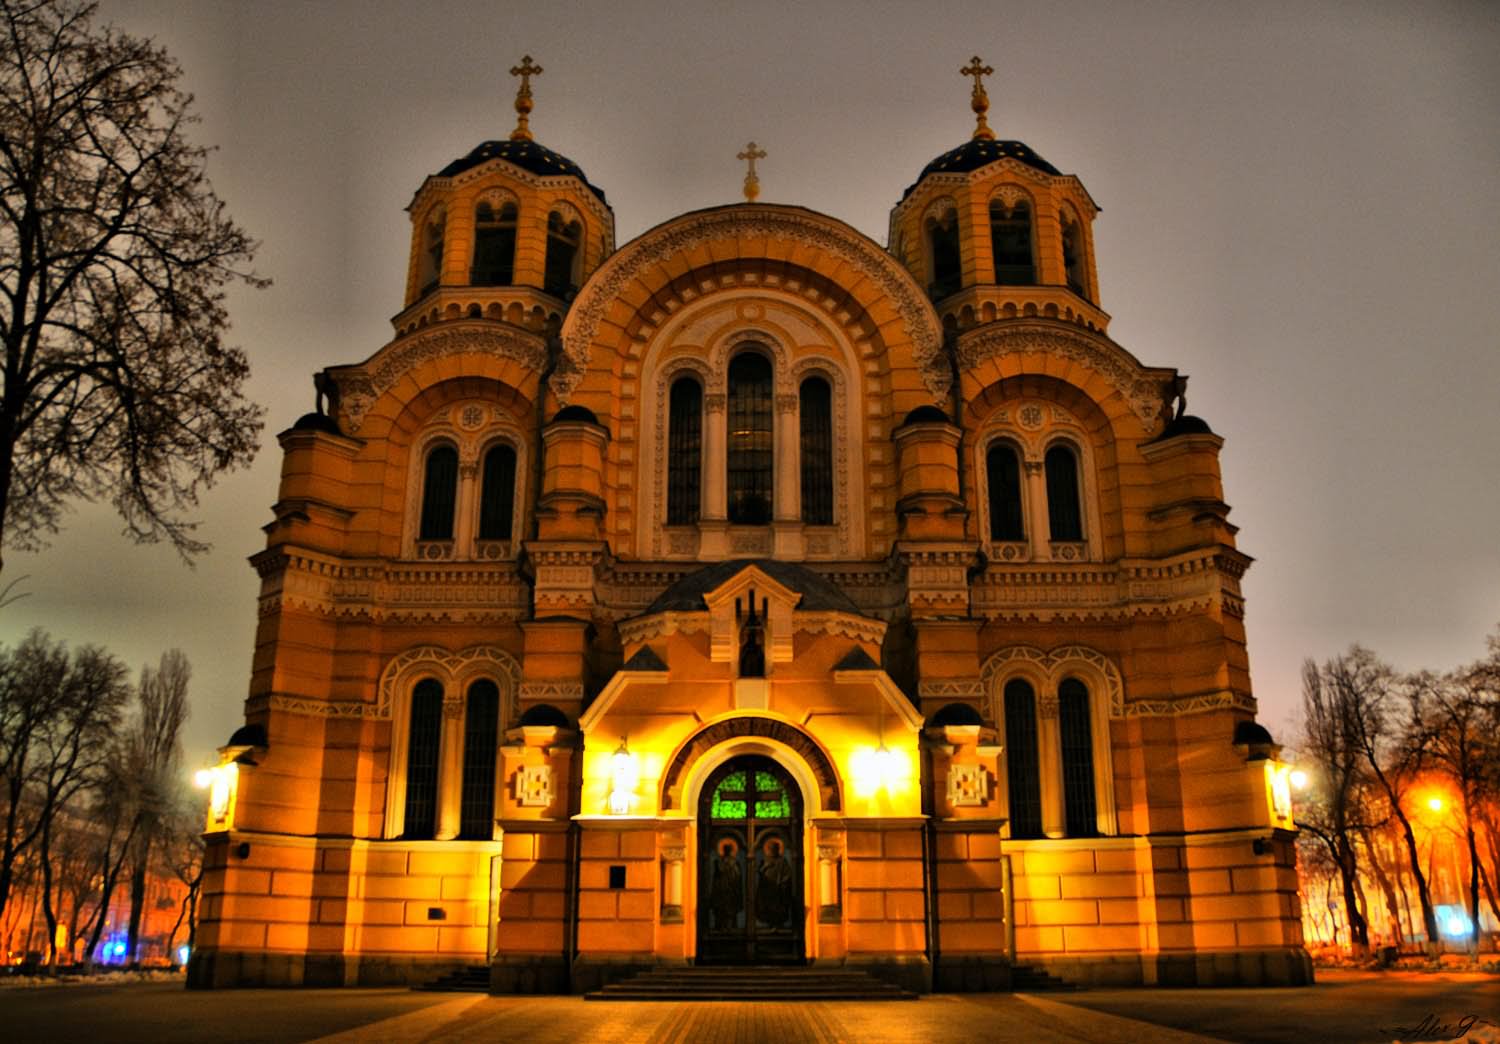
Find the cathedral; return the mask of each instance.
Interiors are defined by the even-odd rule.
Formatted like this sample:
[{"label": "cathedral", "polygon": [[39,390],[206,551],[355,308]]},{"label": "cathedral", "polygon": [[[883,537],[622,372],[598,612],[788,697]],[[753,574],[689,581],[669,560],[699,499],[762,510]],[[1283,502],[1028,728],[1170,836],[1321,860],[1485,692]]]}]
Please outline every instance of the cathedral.
[{"label": "cathedral", "polygon": [[1222,438],[1185,410],[1186,378],[1110,340],[1092,239],[1098,208],[1080,179],[989,129],[981,60],[970,63],[973,135],[925,165],[892,208],[884,247],[837,218],[796,206],[758,203],[757,146],[746,146],[745,201],[681,214],[618,246],[606,191],[530,131],[534,62],[520,63],[516,130],[445,164],[416,189],[404,305],[383,348],[314,374],[318,408],[278,436],[284,459],[265,549],[251,559],[262,584],[246,715],[211,770],[204,897],[188,982],[196,987],[415,983],[480,968],[492,992],[587,992],[659,969],[738,964],[856,970],[914,992],[1005,989],[1038,973],[1081,984],[1302,984],[1312,980],[1301,932],[1287,768],[1254,715],[1240,580],[1252,560],[1237,549],[1218,467]]}]

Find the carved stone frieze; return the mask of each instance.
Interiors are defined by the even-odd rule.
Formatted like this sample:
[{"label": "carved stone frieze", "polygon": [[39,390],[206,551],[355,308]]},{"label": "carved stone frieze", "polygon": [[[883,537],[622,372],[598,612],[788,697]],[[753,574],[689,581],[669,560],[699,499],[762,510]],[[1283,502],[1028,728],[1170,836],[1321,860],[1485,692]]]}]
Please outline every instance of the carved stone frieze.
[{"label": "carved stone frieze", "polygon": [[929,393],[939,402],[947,395],[953,375],[943,352],[941,326],[936,315],[909,274],[893,258],[845,225],[799,211],[764,205],[747,205],[687,215],[649,234],[612,256],[590,279],[566,317],[562,332],[563,351],[550,383],[560,402],[566,404],[588,368],[597,332],[608,308],[619,298],[623,289],[647,268],[715,239],[775,239],[824,250],[858,271],[896,307]]},{"label": "carved stone frieze", "polygon": [[519,694],[521,701],[528,703],[537,702],[555,703],[559,702],[580,701],[584,694],[584,688],[581,682],[538,681],[525,681],[520,684]]},{"label": "carved stone frieze", "polygon": [[922,699],[978,699],[984,695],[984,684],[982,680],[977,678],[938,679],[924,680],[918,682],[918,696]]},{"label": "carved stone frieze", "polygon": [[947,800],[952,807],[982,807],[988,803],[990,790],[990,774],[981,764],[950,764],[947,775]]},{"label": "carved stone frieze", "polygon": [[986,324],[959,336],[957,343],[957,360],[961,370],[970,369],[987,359],[1025,353],[1038,353],[1079,363],[1100,374],[1125,401],[1150,435],[1160,429],[1167,400],[1168,378],[1143,367],[1126,352],[1102,336],[1073,327],[1043,322],[1007,322],[1002,324]]},{"label": "carved stone frieze", "polygon": [[513,775],[513,795],[515,803],[521,807],[545,807],[551,804],[553,797],[553,770],[550,764],[538,764],[520,766]]},{"label": "carved stone frieze", "polygon": [[[511,562],[458,563],[437,559],[410,563],[366,560],[337,560],[283,548],[256,556],[254,563],[262,579],[259,613],[264,617],[289,608],[331,617],[391,622],[437,619],[459,622],[513,620],[523,618],[529,610],[530,588]],[[420,546],[442,552],[447,548],[441,541]]]},{"label": "carved stone frieze", "polygon": [[420,646],[406,650],[392,658],[383,669],[377,689],[378,701],[375,717],[390,718],[398,689],[413,683],[417,675],[434,676],[442,683],[446,692],[462,713],[462,698],[452,699],[462,693],[472,681],[484,678],[495,681],[500,692],[502,724],[512,722],[518,717],[517,694],[520,688],[521,670],[519,663],[509,654],[498,647],[477,645],[454,652],[435,646]]},{"label": "carved stone frieze", "polygon": [[[993,700],[992,720],[1003,721],[1003,709],[999,701],[1004,682],[1018,673],[1024,673],[1043,683],[1042,701],[1051,700],[1052,716],[1056,716],[1056,689],[1066,672],[1082,669],[1092,680],[1095,686],[1102,685],[1109,702],[1111,717],[1124,717],[1125,696],[1122,676],[1113,662],[1101,652],[1084,646],[1061,646],[1048,652],[1032,646],[1015,646],[998,651],[987,659],[981,670],[981,681]],[[1023,672],[1017,671],[1018,664],[1032,668]]]},{"label": "carved stone frieze", "polygon": [[338,410],[341,429],[350,434],[358,431],[369,409],[378,398],[413,368],[421,363],[461,353],[485,354],[516,361],[540,373],[547,366],[545,343],[539,336],[502,324],[479,321],[457,321],[423,329],[390,342],[364,365],[330,369],[328,373],[338,390]]}]

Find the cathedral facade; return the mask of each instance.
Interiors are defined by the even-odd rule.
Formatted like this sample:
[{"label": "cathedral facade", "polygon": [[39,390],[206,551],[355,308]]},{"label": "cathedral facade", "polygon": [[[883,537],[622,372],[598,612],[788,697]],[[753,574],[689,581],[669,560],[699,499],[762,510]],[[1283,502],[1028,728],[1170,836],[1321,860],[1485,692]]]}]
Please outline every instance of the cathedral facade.
[{"label": "cathedral facade", "polygon": [[188,978],[194,986],[416,982],[462,966],[487,965],[493,991],[582,991],[656,966],[725,963],[856,967],[917,990],[1004,989],[1023,965],[1080,983],[1307,983],[1285,766],[1254,714],[1239,581],[1246,568],[1221,490],[1218,435],[1183,409],[1185,377],[1142,362],[1108,337],[1091,234],[1098,209],[1080,180],[988,129],[976,59],[973,137],[927,164],[893,208],[885,247],[835,218],[800,207],[757,203],[752,144],[745,202],[682,214],[617,247],[611,205],[577,165],[531,137],[528,57],[511,138],[486,142],[426,179],[408,206],[413,228],[405,298],[390,342],[363,361],[318,372],[319,409],[280,435],[284,467],[264,550],[252,559],[263,585],[246,717],[213,771],[202,920]]}]

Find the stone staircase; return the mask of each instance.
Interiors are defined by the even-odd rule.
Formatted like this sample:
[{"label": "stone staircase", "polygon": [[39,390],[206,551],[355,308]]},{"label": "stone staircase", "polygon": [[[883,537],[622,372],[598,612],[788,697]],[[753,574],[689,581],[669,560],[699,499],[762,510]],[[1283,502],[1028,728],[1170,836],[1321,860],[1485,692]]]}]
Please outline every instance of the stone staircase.
[{"label": "stone staircase", "polygon": [[586,1000],[744,1001],[851,1000],[914,1000],[917,995],[858,970],[776,966],[660,967],[608,985],[584,996]]},{"label": "stone staircase", "polygon": [[1040,966],[1030,965],[1013,965],[1012,970],[1012,992],[1060,992],[1075,991],[1079,989],[1078,985],[1053,976]]},{"label": "stone staircase", "polygon": [[417,990],[431,992],[469,992],[488,993],[490,984],[490,968],[486,965],[471,965],[448,973],[438,978],[413,988]]}]

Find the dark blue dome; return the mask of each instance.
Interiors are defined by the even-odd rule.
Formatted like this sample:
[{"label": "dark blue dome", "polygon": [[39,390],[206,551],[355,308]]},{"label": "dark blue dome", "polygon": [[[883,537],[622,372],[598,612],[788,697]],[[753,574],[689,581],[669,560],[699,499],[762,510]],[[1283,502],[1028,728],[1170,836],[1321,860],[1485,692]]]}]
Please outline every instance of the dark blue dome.
[{"label": "dark blue dome", "polygon": [[1022,142],[975,138],[967,141],[958,147],[942,154],[927,164],[915,182],[904,191],[902,198],[906,198],[927,175],[935,173],[964,173],[978,169],[1003,158],[1011,158],[1050,175],[1058,175],[1062,173]]},{"label": "dark blue dome", "polygon": [[581,168],[571,160],[531,140],[506,139],[483,142],[466,155],[452,162],[438,172],[438,177],[451,177],[494,159],[502,159],[529,172],[543,176],[557,176],[568,175],[578,178],[603,203],[607,203],[604,191],[589,182]]}]

